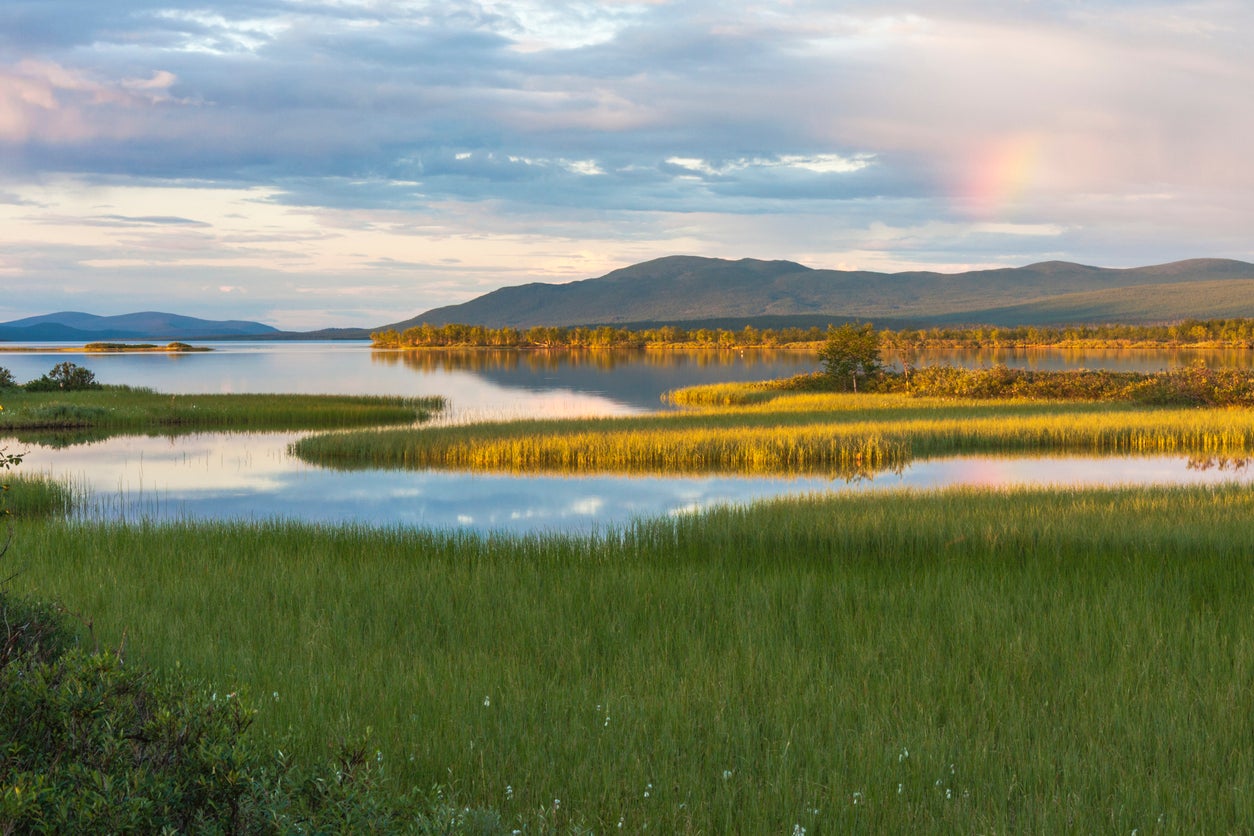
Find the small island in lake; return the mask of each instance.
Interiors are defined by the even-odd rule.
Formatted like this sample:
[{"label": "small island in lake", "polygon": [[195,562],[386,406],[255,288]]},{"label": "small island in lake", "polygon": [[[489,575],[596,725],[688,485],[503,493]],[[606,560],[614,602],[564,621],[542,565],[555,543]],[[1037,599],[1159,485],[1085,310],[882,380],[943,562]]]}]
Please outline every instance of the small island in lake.
[{"label": "small island in lake", "polygon": [[213,351],[211,347],[195,346],[181,342],[175,341],[162,345],[147,343],[98,342],[87,343],[81,347],[66,347],[48,348],[28,345],[20,346],[8,346],[0,345],[0,352],[17,353],[21,352],[52,351],[67,353],[107,353],[130,352],[158,352],[171,353],[204,352]]},{"label": "small island in lake", "polygon": [[210,347],[196,346],[174,340],[164,345],[145,343],[94,342],[85,344],[82,350],[86,352],[191,352],[212,351]]}]

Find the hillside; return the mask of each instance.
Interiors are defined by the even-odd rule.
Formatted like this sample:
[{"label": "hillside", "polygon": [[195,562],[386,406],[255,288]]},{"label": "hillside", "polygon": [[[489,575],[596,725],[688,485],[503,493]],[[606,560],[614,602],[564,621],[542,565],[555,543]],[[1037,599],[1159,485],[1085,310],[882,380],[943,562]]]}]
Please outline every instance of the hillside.
[{"label": "hillside", "polygon": [[166,313],[149,311],[113,316],[101,316],[80,312],[59,312],[0,323],[0,340],[17,341],[75,341],[145,339],[171,339],[258,338],[281,334],[277,329],[260,323],[234,320],[214,321]]},{"label": "hillside", "polygon": [[787,320],[822,317],[916,324],[962,323],[999,325],[1169,321],[1187,317],[1254,316],[1254,264],[1224,259],[1199,259],[1128,269],[1103,268],[1056,261],[1025,266],[951,274],[922,271],[887,273],[812,269],[790,261],[728,260],[674,255],[628,267],[598,277],[564,284],[533,283],[496,290],[460,305],[438,308],[380,329],[404,329],[424,322],[435,325],[457,322],[497,327],[682,322],[701,320]]}]

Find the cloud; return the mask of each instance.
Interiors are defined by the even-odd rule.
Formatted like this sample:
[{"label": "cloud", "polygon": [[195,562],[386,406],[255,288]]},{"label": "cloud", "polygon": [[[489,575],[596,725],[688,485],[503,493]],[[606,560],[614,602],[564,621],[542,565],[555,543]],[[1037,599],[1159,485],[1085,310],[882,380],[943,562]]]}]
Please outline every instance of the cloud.
[{"label": "cloud", "polygon": [[871,164],[874,155],[845,156],[838,154],[817,154],[813,155],[785,155],[772,158],[741,158],[714,163],[697,158],[671,157],[665,161],[667,165],[712,177],[721,177],[751,169],[793,169],[820,174],[847,173],[861,170]]},{"label": "cloud", "polygon": [[830,262],[956,267],[1047,256],[1118,265],[1197,255],[1254,256],[1240,220],[1254,212],[1254,169],[1245,162],[1254,113],[1246,104],[1254,70],[1246,55],[1254,9],[1236,0],[1005,3],[999,0],[716,3],[711,0],[588,3],[581,0],[122,0],[10,0],[0,14],[0,221],[7,223],[6,279],[69,239],[106,253],[57,269],[57,288],[95,281],[84,264],[215,265],[215,286],[250,287],[297,269],[338,276],[348,286],[391,285],[401,265],[462,263],[475,269],[415,270],[435,302],[518,278],[580,278],[578,271],[683,247],[706,255],[813,256]]},{"label": "cloud", "polygon": [[210,224],[185,218],[172,216],[146,216],[138,217],[118,215],[104,215],[102,216],[82,218],[76,220],[77,224],[115,227],[182,226],[208,228]]}]

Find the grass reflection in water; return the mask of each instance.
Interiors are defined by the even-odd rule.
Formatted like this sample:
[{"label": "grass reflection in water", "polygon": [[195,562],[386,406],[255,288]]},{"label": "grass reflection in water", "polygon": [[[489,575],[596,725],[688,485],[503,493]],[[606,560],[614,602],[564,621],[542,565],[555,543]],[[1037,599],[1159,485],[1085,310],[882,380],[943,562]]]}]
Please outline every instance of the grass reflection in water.
[{"label": "grass reflection in water", "polygon": [[773,392],[744,404],[705,406],[676,414],[557,421],[521,421],[413,429],[360,431],[307,437],[293,444],[293,453],[305,460],[343,469],[382,467],[469,469],[500,472],[822,474],[847,477],[899,469],[915,459],[978,453],[1132,455],[1184,453],[1211,456],[1241,456],[1254,447],[1254,410],[1227,408],[1169,408],[1120,403],[1017,401],[969,402],[904,396]]}]

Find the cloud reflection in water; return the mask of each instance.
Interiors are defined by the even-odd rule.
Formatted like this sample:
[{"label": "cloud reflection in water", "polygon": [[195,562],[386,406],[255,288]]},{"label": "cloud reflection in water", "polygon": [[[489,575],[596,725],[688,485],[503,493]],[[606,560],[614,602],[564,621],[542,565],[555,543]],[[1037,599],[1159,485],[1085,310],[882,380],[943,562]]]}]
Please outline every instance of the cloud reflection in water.
[{"label": "cloud reflection in water", "polygon": [[1250,483],[1254,476],[1241,462],[1201,462],[1183,457],[1084,457],[1006,458],[975,456],[914,462],[899,473],[887,473],[848,484],[820,476],[776,478],[720,476],[642,477],[603,475],[529,477],[476,473],[395,470],[339,472],[311,466],[287,454],[287,446],[299,433],[207,433],[177,438],[121,437],[90,445],[59,449],[30,446],[29,469],[68,480],[91,494],[85,517],[116,519],[253,519],[279,517],[322,523],[352,523],[528,532],[549,531],[584,532],[641,517],[691,513],[715,505],[818,492],[955,486],[1064,485],[1077,487],[1128,484],[1210,484],[1234,480]]}]

